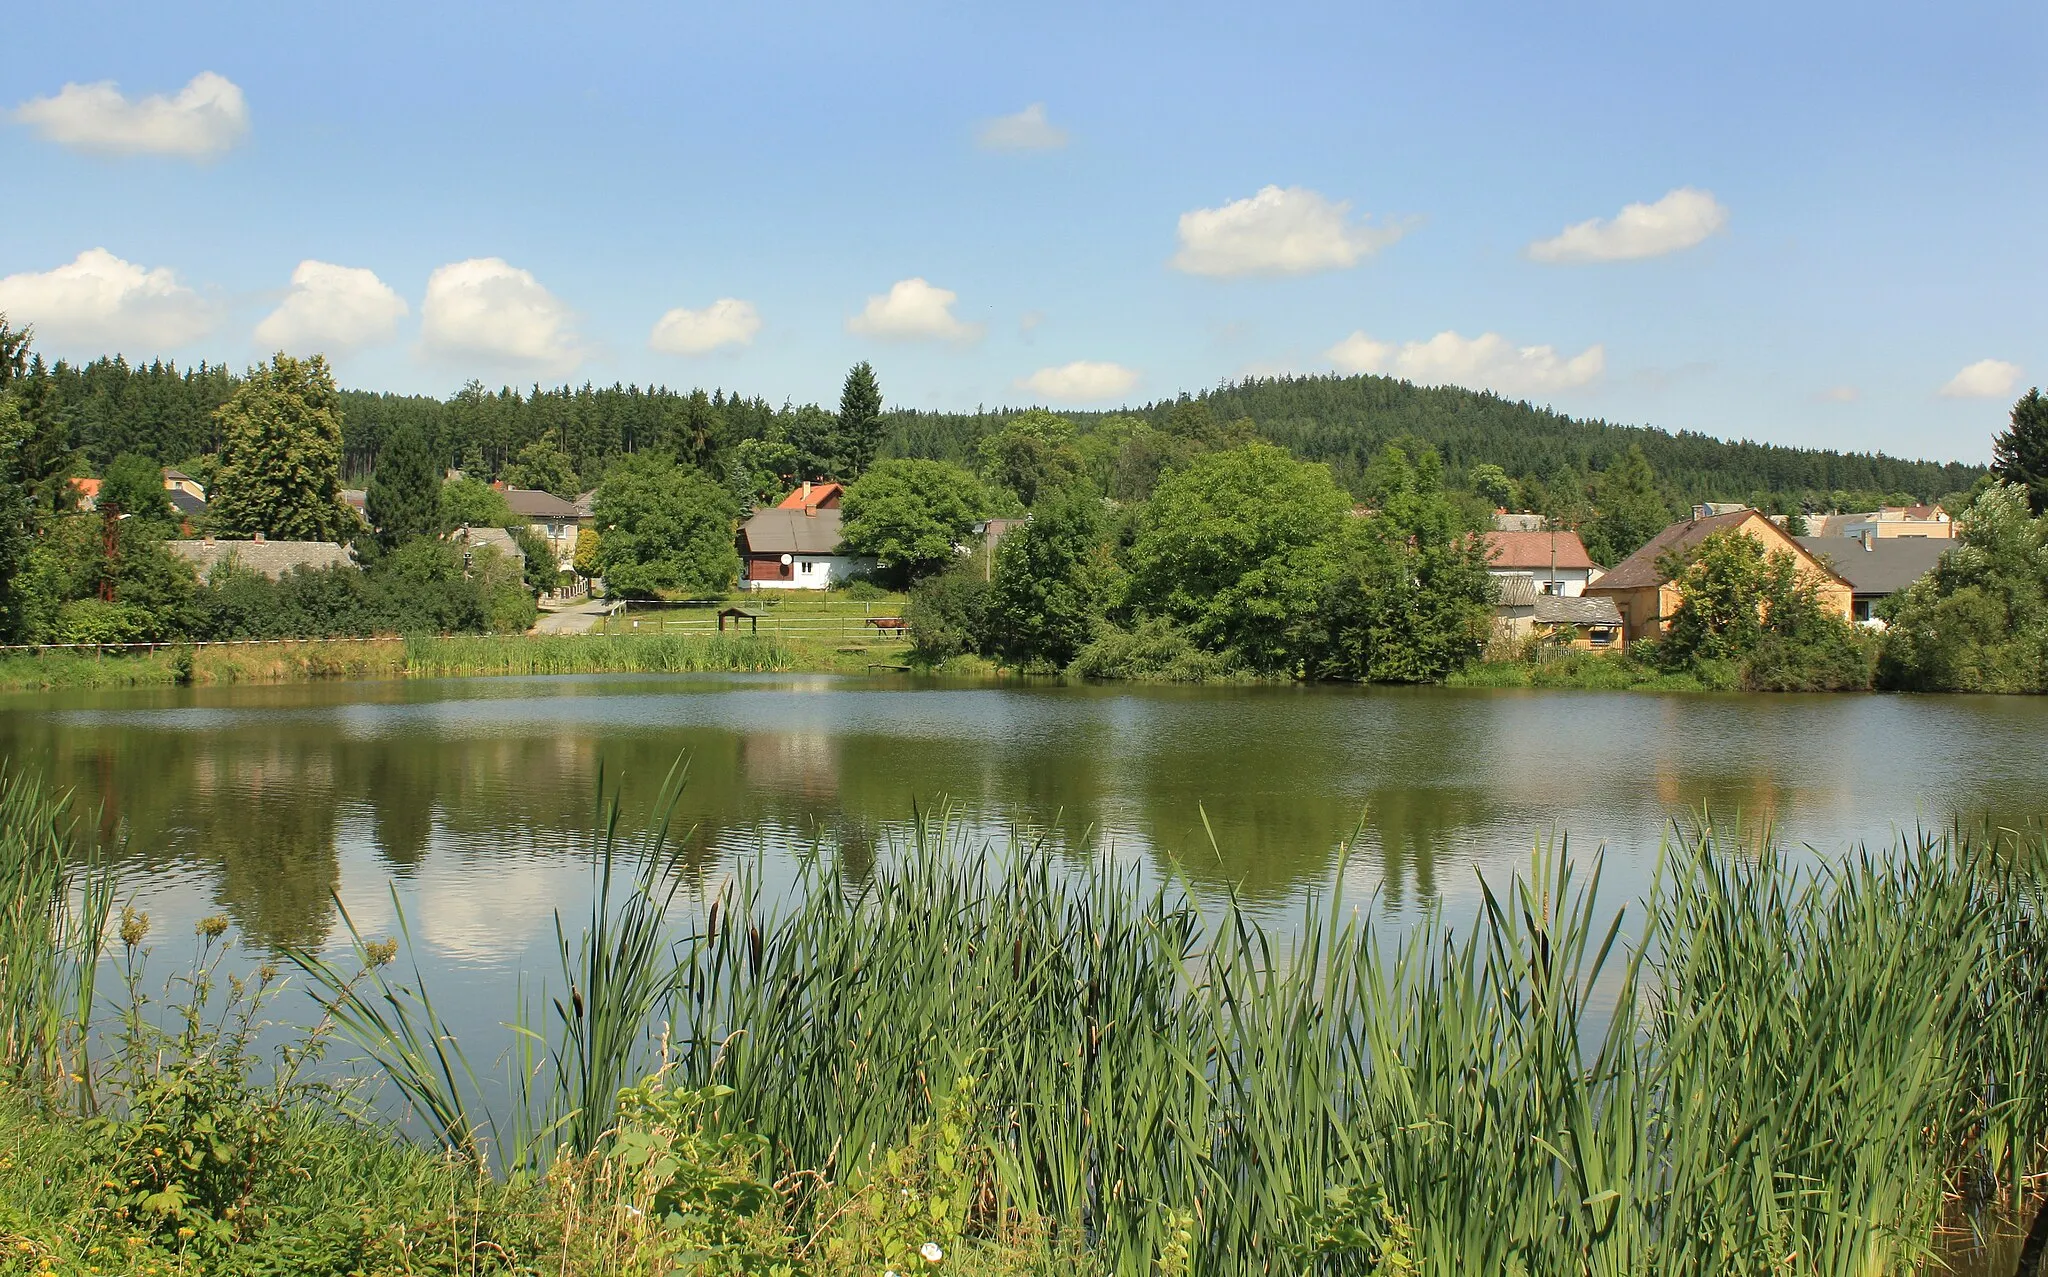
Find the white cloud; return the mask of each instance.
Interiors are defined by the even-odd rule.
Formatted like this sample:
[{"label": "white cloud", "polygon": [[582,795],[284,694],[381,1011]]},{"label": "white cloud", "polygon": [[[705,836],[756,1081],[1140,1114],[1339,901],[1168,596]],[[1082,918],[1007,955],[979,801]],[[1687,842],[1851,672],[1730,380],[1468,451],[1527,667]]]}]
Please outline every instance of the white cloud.
[{"label": "white cloud", "polygon": [[752,303],[732,298],[721,298],[701,310],[678,308],[667,311],[653,328],[649,340],[650,349],[665,353],[691,355],[708,353],[724,346],[747,346],[761,327],[761,319]]},{"label": "white cloud", "polygon": [[1962,368],[1939,392],[1941,396],[1952,398],[2000,398],[2012,393],[2023,371],[2019,365],[1996,359],[1984,359]]},{"label": "white cloud", "polygon": [[1598,378],[1604,370],[1604,347],[1595,344],[1572,358],[1562,357],[1552,345],[1517,347],[1497,332],[1469,338],[1447,330],[1426,341],[1410,342],[1397,346],[1356,331],[1325,353],[1334,366],[1345,373],[1379,373],[1422,384],[1443,384],[1488,389],[1507,395],[1543,394],[1585,386]]},{"label": "white cloud", "polygon": [[985,122],[977,133],[977,142],[983,149],[1008,152],[1058,149],[1064,147],[1068,139],[1066,131],[1050,123],[1043,103],[1034,103],[1015,114],[998,117]]},{"label": "white cloud", "polygon": [[240,87],[224,77],[210,71],[199,73],[175,95],[156,94],[130,102],[111,80],[88,84],[67,83],[56,95],[29,100],[12,111],[13,119],[37,130],[45,139],[76,150],[105,154],[157,153],[201,159],[224,151],[241,142],[249,130],[248,110]]},{"label": "white cloud", "polygon": [[571,369],[582,359],[582,345],[570,326],[572,313],[528,272],[494,257],[467,260],[438,267],[430,276],[422,308],[422,338],[431,352],[525,365],[560,373]]},{"label": "white cloud", "polygon": [[1822,392],[1819,397],[1825,402],[1836,403],[1853,403],[1860,400],[1860,390],[1853,385],[1841,384],[1830,388]]},{"label": "white cloud", "polygon": [[1570,226],[1553,238],[1537,241],[1528,246],[1527,255],[1537,261],[1557,263],[1629,260],[1655,257],[1693,247],[1725,228],[1730,212],[1707,191],[1681,186],[1653,203],[1631,203],[1612,219],[1592,219]]},{"label": "white cloud", "polygon": [[165,351],[178,349],[212,332],[217,319],[217,310],[193,290],[178,283],[175,273],[167,267],[146,268],[115,256],[101,247],[81,252],[72,262],[43,273],[24,272],[0,278],[0,309],[13,323],[33,325],[41,338],[54,344],[91,349],[92,355],[110,350]]},{"label": "white cloud", "polygon": [[1400,226],[1372,226],[1348,223],[1349,202],[1330,200],[1309,189],[1268,185],[1253,196],[1213,209],[1198,209],[1182,214],[1178,222],[1179,250],[1169,264],[1186,273],[1213,276],[1296,274],[1350,268],[1399,239],[1406,229]]},{"label": "white cloud", "polygon": [[1111,362],[1083,360],[1041,369],[1015,382],[1017,389],[1027,390],[1052,402],[1069,403],[1087,403],[1114,400],[1128,393],[1139,382],[1140,372]]},{"label": "white cloud", "polygon": [[310,259],[300,262],[291,276],[291,289],[281,304],[258,324],[252,336],[263,347],[303,353],[348,348],[390,341],[396,334],[397,321],[409,312],[406,302],[370,269],[346,267]]},{"label": "white cloud", "polygon": [[920,276],[896,282],[887,294],[870,295],[862,312],[846,320],[846,329],[855,334],[895,339],[932,338],[960,342],[976,340],[982,335],[982,325],[962,322],[950,312],[958,294],[950,290],[933,286]]}]

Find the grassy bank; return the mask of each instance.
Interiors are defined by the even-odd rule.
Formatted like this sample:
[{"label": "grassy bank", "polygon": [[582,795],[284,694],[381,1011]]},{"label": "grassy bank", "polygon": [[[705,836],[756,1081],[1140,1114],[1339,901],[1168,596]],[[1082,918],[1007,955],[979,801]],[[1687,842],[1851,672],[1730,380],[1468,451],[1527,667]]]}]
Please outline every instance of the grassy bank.
[{"label": "grassy bank", "polygon": [[809,668],[800,652],[767,636],[654,634],[622,636],[483,635],[422,637],[403,640],[350,640],[178,646],[100,654],[59,649],[0,655],[0,691],[275,683],[306,681],[582,673],[762,672]]},{"label": "grassy bank", "polygon": [[1447,679],[1447,686],[1467,688],[1684,691],[1732,690],[1732,680],[1710,681],[1691,670],[1669,671],[1643,665],[1622,656],[1566,651],[1531,659],[1488,660],[1474,663]]}]

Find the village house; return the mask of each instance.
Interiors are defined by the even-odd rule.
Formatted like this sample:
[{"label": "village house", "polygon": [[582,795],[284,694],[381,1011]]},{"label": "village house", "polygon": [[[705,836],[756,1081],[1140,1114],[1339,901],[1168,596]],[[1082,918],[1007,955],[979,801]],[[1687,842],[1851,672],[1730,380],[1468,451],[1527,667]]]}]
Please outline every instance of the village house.
[{"label": "village house", "polygon": [[1559,645],[1589,651],[1620,651],[1626,647],[1621,615],[1612,599],[1540,592],[1528,575],[1509,574],[1498,577],[1499,598],[1495,608],[1495,630],[1497,641],[1515,647],[1538,634]]},{"label": "village house", "polygon": [[876,566],[873,559],[841,553],[841,486],[835,483],[806,483],[792,492],[775,508],[758,510],[742,524],[738,539],[742,565],[740,588],[748,590],[781,589],[823,589]]},{"label": "village house", "polygon": [[560,569],[572,570],[578,529],[590,518],[576,503],[542,490],[502,487],[500,491],[514,515],[527,522],[533,531],[547,541]]},{"label": "village house", "polygon": [[1588,584],[1600,578],[1601,569],[1591,560],[1577,532],[1568,531],[1495,530],[1485,534],[1489,573],[1497,578],[1521,577],[1528,580],[1537,594],[1577,597],[1583,594]]},{"label": "village house", "polygon": [[1884,623],[1874,617],[1874,606],[1888,596],[1904,590],[1932,570],[1951,546],[1949,538],[1910,536],[1881,539],[1873,534],[1854,538],[1816,537],[1797,538],[1803,547],[1851,585],[1853,618],[1862,624],[1880,626]]},{"label": "village house", "polygon": [[1753,509],[1740,508],[1674,523],[1586,588],[1586,596],[1612,599],[1621,617],[1626,644],[1662,635],[1680,604],[1680,594],[1667,575],[1666,565],[1682,558],[1712,535],[1725,532],[1752,537],[1768,551],[1791,553],[1802,576],[1814,582],[1823,607],[1846,619],[1852,616],[1853,587],[1768,517]]},{"label": "village house", "polygon": [[208,579],[220,563],[232,561],[243,568],[276,580],[301,567],[314,571],[336,566],[355,566],[347,548],[337,543],[320,541],[271,541],[259,534],[249,541],[211,538],[171,540],[164,543],[172,552],[192,563],[201,579]]},{"label": "village house", "polygon": [[176,493],[183,493],[204,504],[207,495],[203,486],[193,477],[175,468],[167,467],[162,470],[163,484],[167,490]]}]

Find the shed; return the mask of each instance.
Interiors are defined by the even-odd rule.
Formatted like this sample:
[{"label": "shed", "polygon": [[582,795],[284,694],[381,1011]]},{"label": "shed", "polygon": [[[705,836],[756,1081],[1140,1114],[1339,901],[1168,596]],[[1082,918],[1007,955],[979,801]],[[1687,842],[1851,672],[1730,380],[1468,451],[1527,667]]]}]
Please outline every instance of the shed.
[{"label": "shed", "polygon": [[763,614],[735,605],[720,610],[717,614],[719,631],[723,633],[729,618],[734,624],[735,631],[739,622],[744,620],[750,624],[751,632],[758,633],[758,623]]}]

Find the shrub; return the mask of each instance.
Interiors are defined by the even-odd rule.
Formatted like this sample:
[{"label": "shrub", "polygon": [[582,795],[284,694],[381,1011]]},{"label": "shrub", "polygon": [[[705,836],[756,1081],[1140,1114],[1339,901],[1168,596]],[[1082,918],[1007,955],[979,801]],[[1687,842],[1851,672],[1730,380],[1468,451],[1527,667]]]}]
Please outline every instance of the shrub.
[{"label": "shrub", "polygon": [[1161,617],[1141,621],[1130,631],[1106,624],[1068,667],[1067,673],[1076,677],[1096,679],[1124,679],[1173,682],[1205,682],[1227,677],[1233,670],[1222,655],[1201,649],[1189,634]]},{"label": "shrub", "polygon": [[990,587],[983,575],[984,558],[977,556],[940,575],[925,579],[912,589],[904,612],[916,659],[934,664],[968,652],[983,651]]}]

